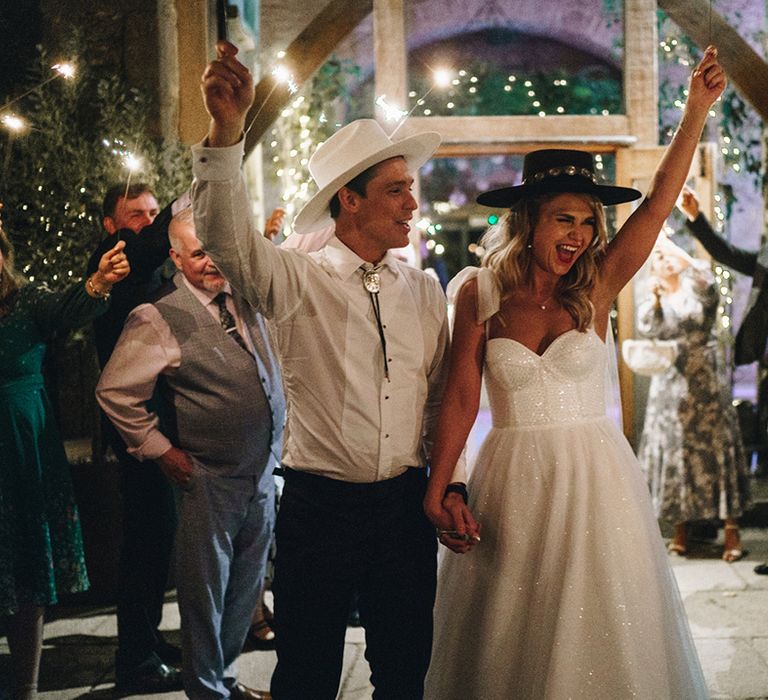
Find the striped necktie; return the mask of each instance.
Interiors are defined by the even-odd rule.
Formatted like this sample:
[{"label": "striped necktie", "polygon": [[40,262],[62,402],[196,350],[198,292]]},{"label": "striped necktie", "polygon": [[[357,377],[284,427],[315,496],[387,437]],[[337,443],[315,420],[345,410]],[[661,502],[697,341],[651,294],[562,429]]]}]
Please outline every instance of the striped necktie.
[{"label": "striped necktie", "polygon": [[227,292],[220,292],[214,299],[218,306],[219,310],[219,317],[220,323],[225,332],[230,336],[251,356],[251,352],[242,336],[240,334],[237,329],[235,320],[233,316],[226,306],[226,302]]}]

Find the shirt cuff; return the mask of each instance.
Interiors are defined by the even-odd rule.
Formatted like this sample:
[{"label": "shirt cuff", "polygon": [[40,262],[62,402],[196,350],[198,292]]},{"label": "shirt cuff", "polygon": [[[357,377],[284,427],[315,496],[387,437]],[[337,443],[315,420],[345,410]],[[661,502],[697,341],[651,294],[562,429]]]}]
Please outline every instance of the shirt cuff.
[{"label": "shirt cuff", "polygon": [[127,452],[140,461],[151,460],[155,460],[169,450],[173,445],[161,432],[155,431],[141,446],[134,448],[128,446]]},{"label": "shirt cuff", "polygon": [[175,200],[173,201],[171,206],[172,216],[176,216],[179,212],[192,206],[192,201],[191,194],[190,190],[187,190]]},{"label": "shirt cuff", "polygon": [[467,451],[465,446],[456,464],[451,477],[450,483],[467,483]]},{"label": "shirt cuff", "polygon": [[212,181],[224,181],[231,180],[237,177],[240,171],[243,159],[245,139],[241,139],[238,143],[231,146],[213,148],[205,146],[205,140],[191,147],[193,159],[192,167],[194,177],[199,180]]}]

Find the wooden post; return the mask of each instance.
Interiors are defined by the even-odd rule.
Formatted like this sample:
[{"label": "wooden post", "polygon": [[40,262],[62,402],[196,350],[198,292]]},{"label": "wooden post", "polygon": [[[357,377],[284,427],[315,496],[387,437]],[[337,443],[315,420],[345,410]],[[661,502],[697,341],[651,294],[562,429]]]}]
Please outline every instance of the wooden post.
[{"label": "wooden post", "polygon": [[632,134],[637,137],[637,146],[655,146],[658,142],[658,78],[656,1],[652,0],[627,0],[625,4],[624,31],[625,46],[623,83],[626,112],[630,120]]},{"label": "wooden post", "polygon": [[[403,0],[374,0],[374,31],[375,95],[386,95],[389,103],[401,109],[407,109],[407,58]],[[382,110],[377,107],[377,117],[382,122]]]},{"label": "wooden post", "polygon": [[[627,0],[625,4],[624,29],[625,47],[623,80],[626,111],[632,134],[637,137],[637,149],[616,152],[617,183],[622,185],[637,186],[644,192],[643,181],[650,177],[654,169],[648,170],[648,159],[646,149],[652,149],[658,144],[658,78],[656,4],[655,0]],[[635,406],[635,385],[633,373],[620,358],[619,365],[624,433],[631,440],[634,436]],[[617,300],[617,326],[619,349],[623,340],[634,337],[634,287],[631,281],[622,291]],[[619,208],[617,224],[621,224],[631,214],[631,205],[623,205]]]},{"label": "wooden post", "polygon": [[204,107],[200,91],[200,79],[207,63],[211,46],[209,38],[209,0],[176,0],[176,10],[179,30],[178,39],[179,88],[178,110],[179,114],[179,137],[184,143],[191,144],[200,140],[207,132],[209,119]]},{"label": "wooden post", "polygon": [[158,72],[161,77],[158,82],[159,130],[162,137],[170,141],[176,140],[179,135],[179,81],[178,26],[176,9],[174,0],[158,0]]}]

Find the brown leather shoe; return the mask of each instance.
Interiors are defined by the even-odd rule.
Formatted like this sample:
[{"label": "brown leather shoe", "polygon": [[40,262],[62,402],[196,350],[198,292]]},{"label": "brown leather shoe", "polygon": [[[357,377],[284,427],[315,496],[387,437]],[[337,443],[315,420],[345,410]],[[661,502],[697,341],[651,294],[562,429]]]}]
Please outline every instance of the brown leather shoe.
[{"label": "brown leather shoe", "polygon": [[231,700],[271,700],[272,696],[268,691],[258,690],[250,688],[240,683],[236,683],[233,687],[230,688],[230,696]]},{"label": "brown leather shoe", "polygon": [[116,691],[119,695],[148,694],[162,693],[183,690],[182,676],[180,671],[163,663],[156,663],[148,662],[127,673],[124,671],[117,675],[115,687]]},{"label": "brown leather shoe", "polygon": [[274,631],[266,620],[262,620],[260,623],[252,624],[248,632],[244,646],[244,651],[259,650],[271,650],[275,649],[276,643],[276,637]]}]

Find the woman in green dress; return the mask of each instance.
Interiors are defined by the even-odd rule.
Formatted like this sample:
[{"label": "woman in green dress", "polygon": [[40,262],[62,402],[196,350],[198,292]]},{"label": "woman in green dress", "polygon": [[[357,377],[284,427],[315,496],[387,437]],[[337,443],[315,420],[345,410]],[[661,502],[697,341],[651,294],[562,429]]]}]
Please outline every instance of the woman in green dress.
[{"label": "woman in green dress", "polygon": [[130,270],[121,241],[101,258],[97,272],[57,294],[42,285],[24,285],[13,265],[13,249],[5,232],[0,226],[0,620],[7,633],[14,673],[13,698],[35,698],[41,654],[44,606],[56,603],[58,594],[85,590],[88,586],[81,533],[66,456],[43,381],[42,367],[47,345],[53,333],[84,325],[106,310],[111,286],[125,277]]}]

